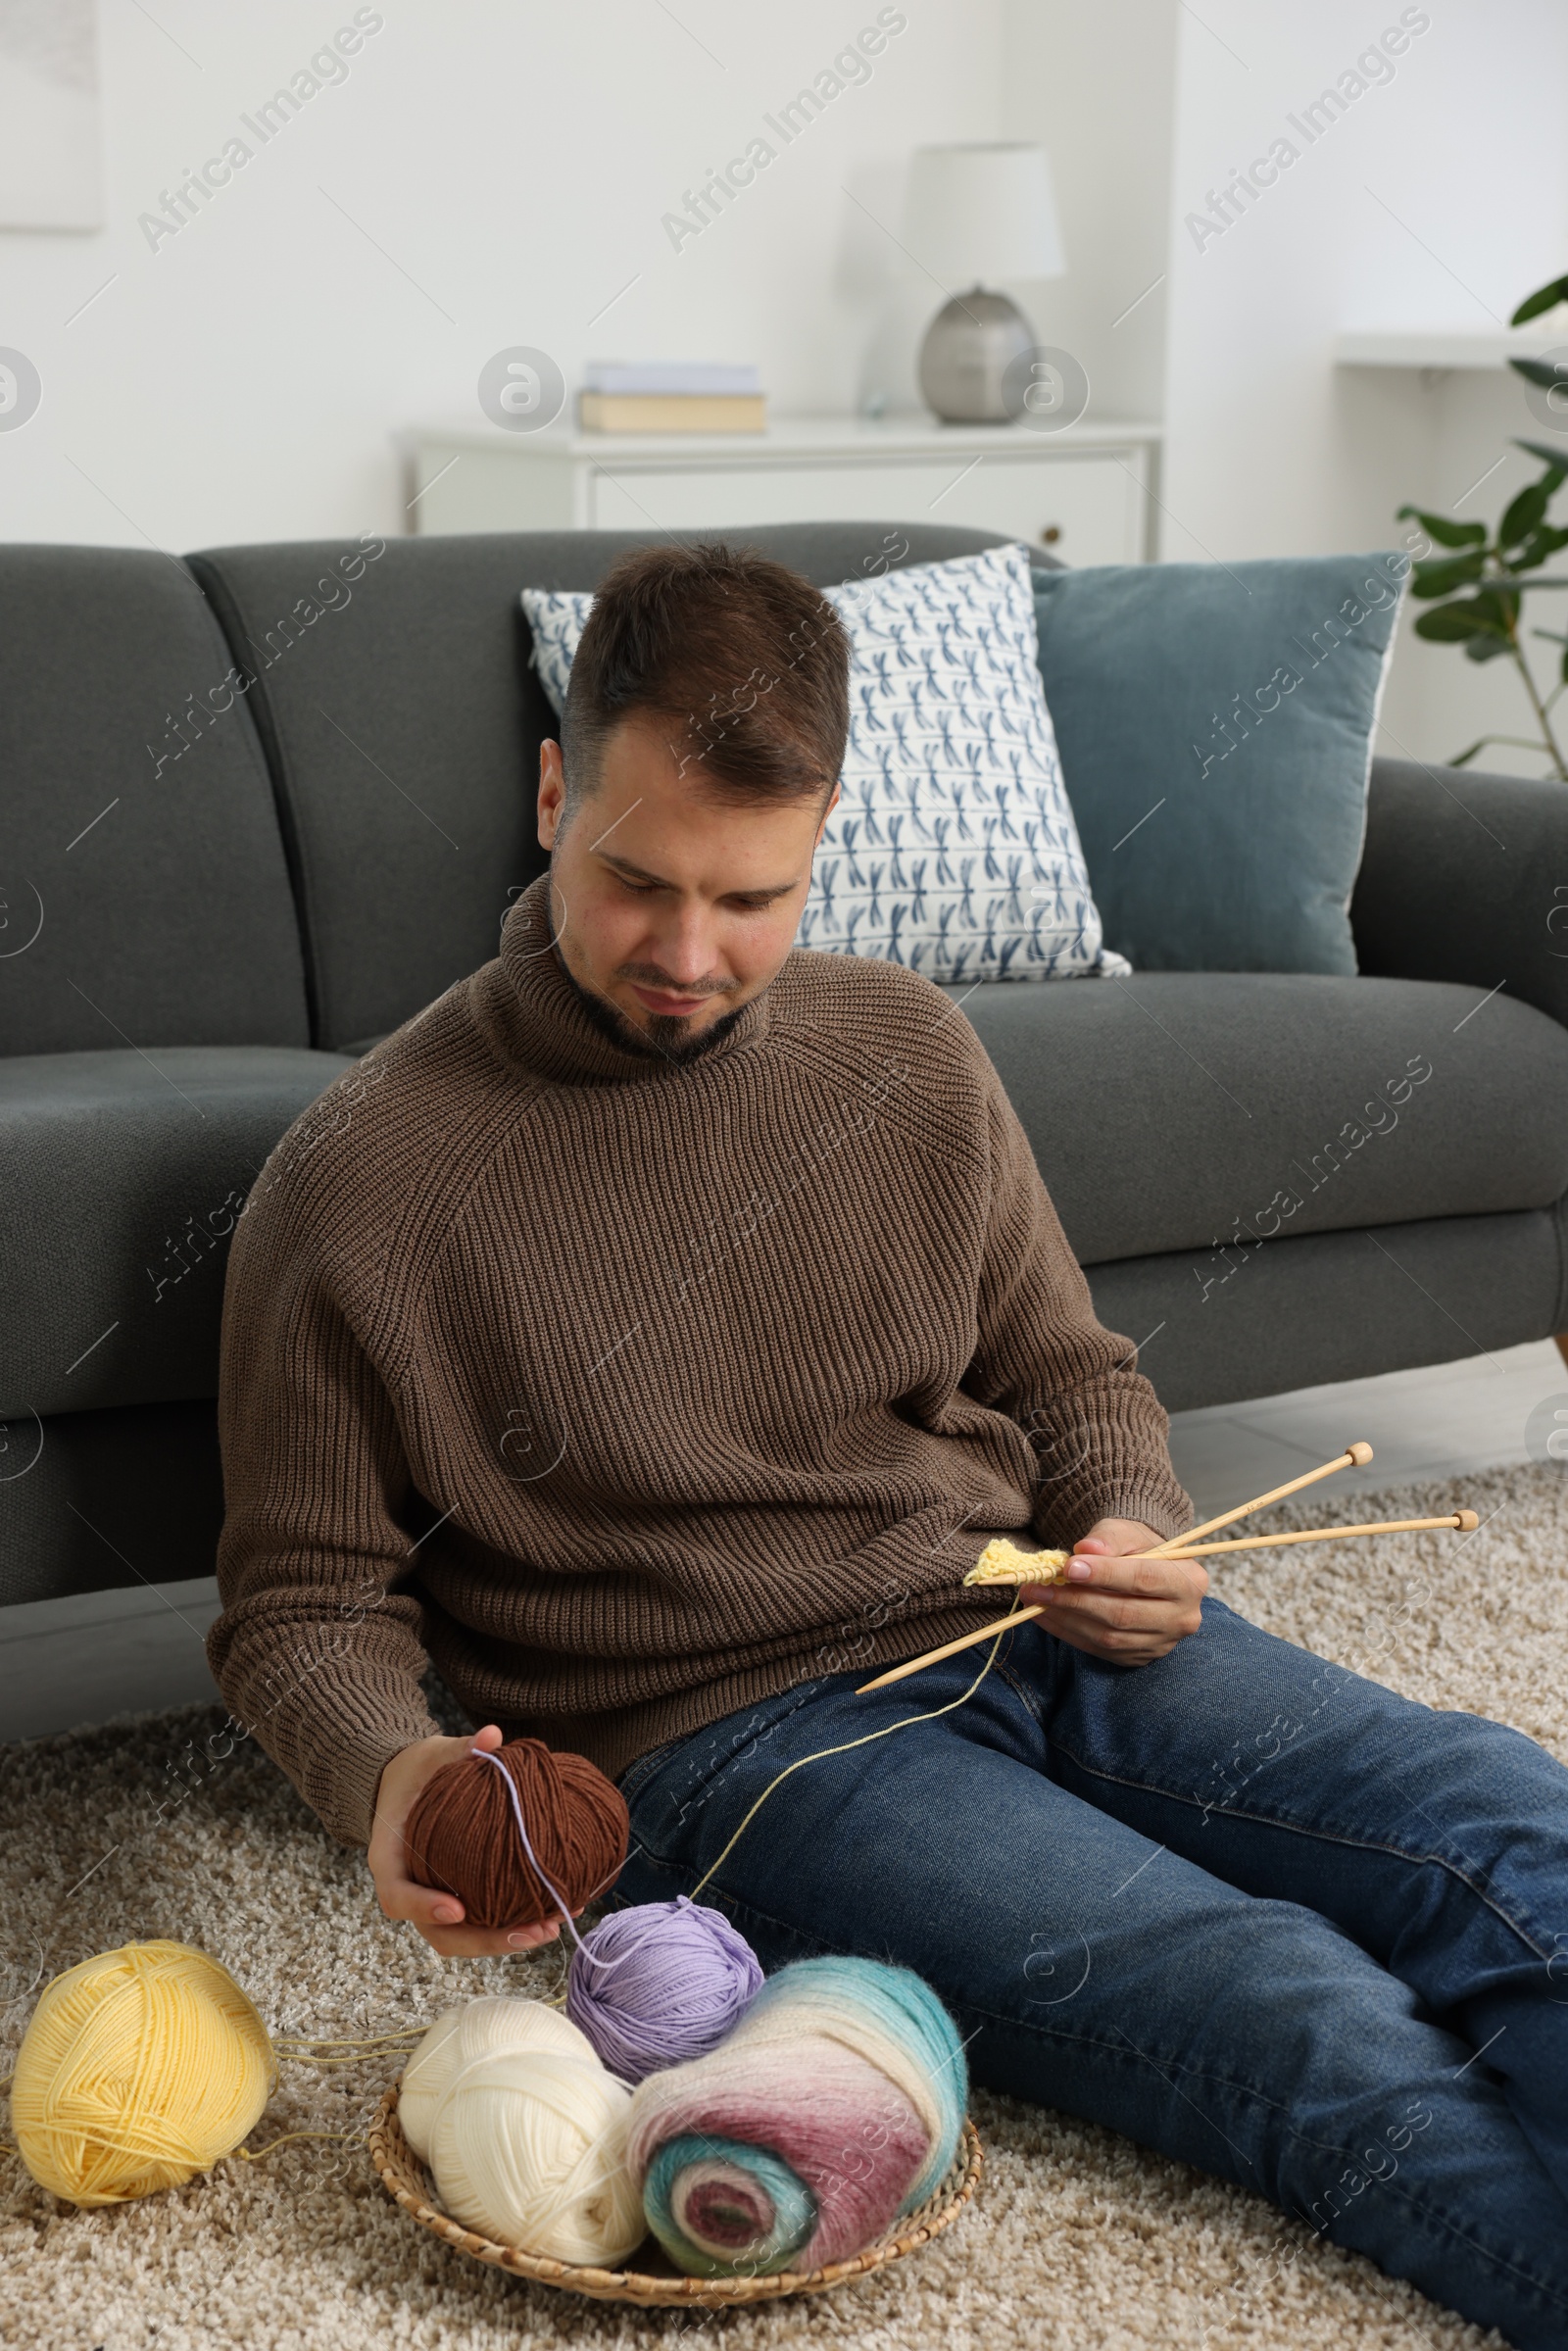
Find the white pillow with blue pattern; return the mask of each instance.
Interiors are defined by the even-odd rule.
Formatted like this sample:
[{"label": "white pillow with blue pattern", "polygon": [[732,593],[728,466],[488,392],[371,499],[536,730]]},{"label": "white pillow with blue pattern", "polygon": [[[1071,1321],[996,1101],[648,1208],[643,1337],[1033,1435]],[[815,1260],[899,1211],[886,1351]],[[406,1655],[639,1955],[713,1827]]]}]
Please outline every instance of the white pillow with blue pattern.
[{"label": "white pillow with blue pattern", "polygon": [[[1026,550],[1016,544],[824,590],[847,628],[852,650],[850,729],[839,802],[827,819],[798,935],[800,947],[901,962],[943,985],[1127,974],[1131,964],[1104,946],[1039,670],[1035,604]],[[533,662],[558,715],[564,709],[570,663],[593,601],[591,593],[526,589],[521,598],[534,639]]]}]

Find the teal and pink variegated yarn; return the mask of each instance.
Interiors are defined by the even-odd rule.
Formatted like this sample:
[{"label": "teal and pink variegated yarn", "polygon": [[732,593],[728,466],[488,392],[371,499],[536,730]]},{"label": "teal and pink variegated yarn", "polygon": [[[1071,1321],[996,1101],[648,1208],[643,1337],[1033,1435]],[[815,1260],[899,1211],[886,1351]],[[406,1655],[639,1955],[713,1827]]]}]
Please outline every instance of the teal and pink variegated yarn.
[{"label": "teal and pink variegated yarn", "polygon": [[739,2025],[710,2056],[651,2075],[634,2095],[626,2156],[634,2174],[641,2174],[647,2222],[671,2258],[687,2274],[713,2277],[804,2272],[851,2257],[878,2239],[899,2216],[918,2206],[945,2176],[957,2148],[967,2097],[966,2067],[956,2030],[935,1992],[909,1971],[856,1958],[821,1958],[789,1965],[767,1981]]}]

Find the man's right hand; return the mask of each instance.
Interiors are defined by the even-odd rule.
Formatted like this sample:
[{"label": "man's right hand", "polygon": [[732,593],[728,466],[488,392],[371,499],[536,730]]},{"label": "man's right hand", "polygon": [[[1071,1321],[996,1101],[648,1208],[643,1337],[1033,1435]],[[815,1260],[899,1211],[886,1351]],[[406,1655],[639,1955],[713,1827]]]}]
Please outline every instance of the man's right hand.
[{"label": "man's right hand", "polygon": [[418,1794],[436,1772],[477,1750],[494,1751],[504,1743],[500,1728],[489,1724],[470,1738],[430,1737],[403,1748],[383,1767],[367,1858],[384,1915],[413,1923],[437,1952],[450,1956],[507,1955],[534,1947],[560,1935],[560,1920],[510,1931],[466,1926],[463,1902],[453,1894],[418,1884],[408,1873],[404,1836],[406,1822]]}]

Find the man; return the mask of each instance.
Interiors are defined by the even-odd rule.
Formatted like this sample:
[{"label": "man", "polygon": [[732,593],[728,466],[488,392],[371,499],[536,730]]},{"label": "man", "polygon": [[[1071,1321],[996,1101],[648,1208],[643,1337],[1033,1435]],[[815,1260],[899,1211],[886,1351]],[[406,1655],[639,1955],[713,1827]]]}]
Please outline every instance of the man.
[{"label": "man", "polygon": [[[220,1413],[228,1502],[211,1655],[222,1691],[340,1839],[365,1843],[381,1907],[450,1954],[524,1948],[556,1929],[491,1935],[409,1876],[401,1832],[417,1789],[449,1759],[526,1731],[617,1774],[633,1817],[625,1899],[661,1899],[705,1884],[771,1965],[824,1947],[891,1957],[919,1970],[955,2010],[979,2081],[1094,2119],[1259,2192],[1530,2350],[1568,2340],[1568,1774],[1511,1730],[1419,1707],[1255,1630],[1210,1599],[1200,1564],[1131,1557],[1190,1523],[1158,1405],[1124,1341],[1102,1330],[997,1075],[956,1005],[902,967],[791,952],[847,736],[847,644],[831,609],[804,580],[753,554],[707,548],[634,553],[604,581],[573,665],[563,738],[542,748],[538,826],[552,865],[506,918],[499,955],[373,1051],[277,1147],[239,1227],[228,1271]],[[997,1604],[960,1579],[993,1535],[1073,1548],[1068,1588],[1025,1591],[1042,1617],[894,1690],[856,1695],[870,1672],[974,1628]],[[430,1659],[479,1729],[476,1741],[441,1737],[420,1689]],[[806,1756],[737,1840],[756,1798]]]}]

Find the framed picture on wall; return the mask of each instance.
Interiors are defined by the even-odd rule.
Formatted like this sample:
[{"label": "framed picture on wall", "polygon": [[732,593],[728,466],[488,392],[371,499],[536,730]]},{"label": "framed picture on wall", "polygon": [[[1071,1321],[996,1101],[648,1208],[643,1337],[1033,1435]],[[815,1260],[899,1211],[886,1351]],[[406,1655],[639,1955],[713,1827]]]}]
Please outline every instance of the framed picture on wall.
[{"label": "framed picture on wall", "polygon": [[0,229],[95,230],[103,220],[97,42],[94,0],[0,0]]}]

